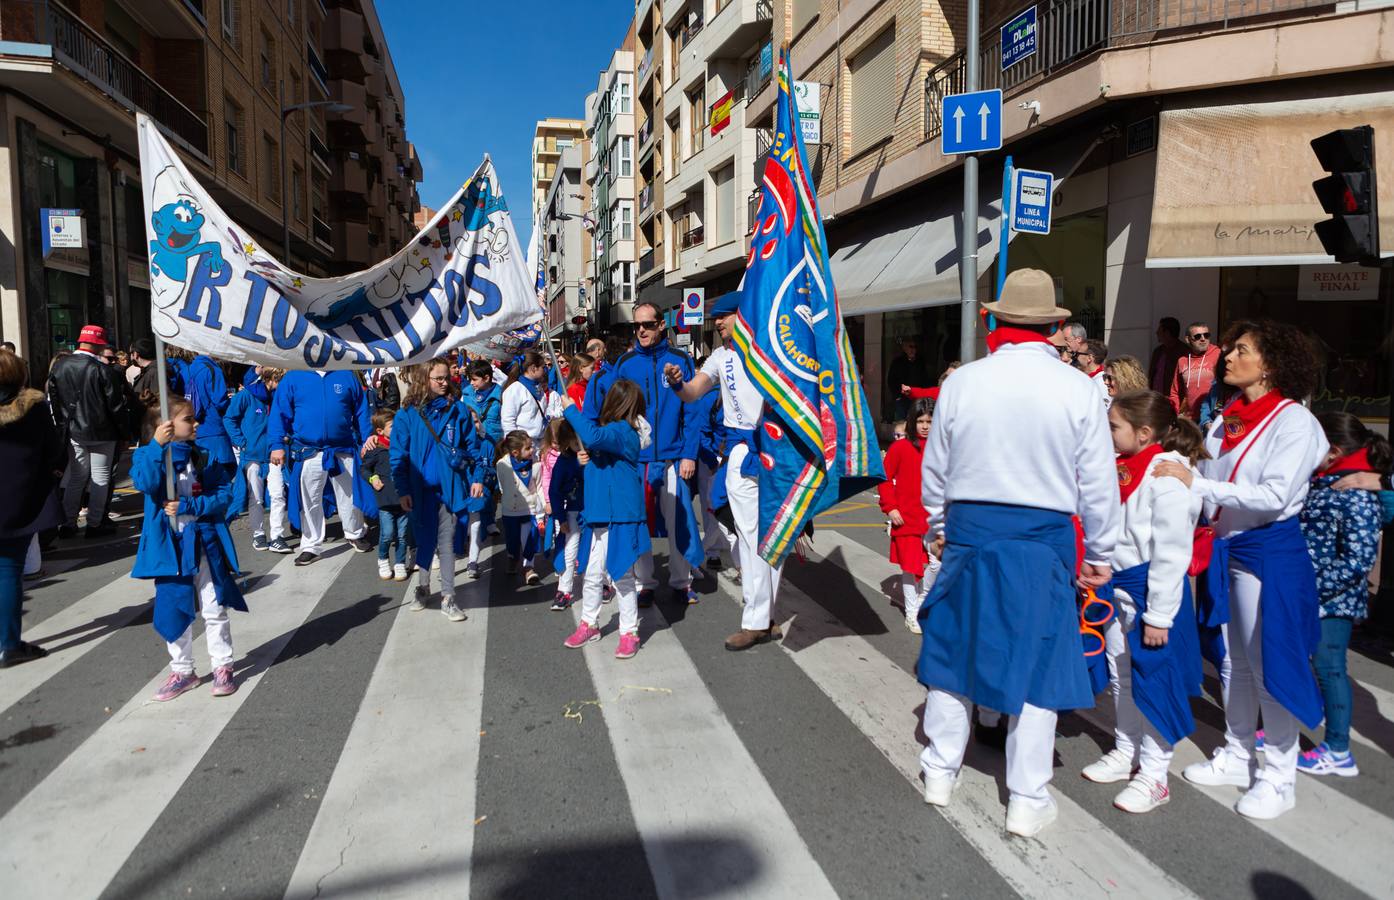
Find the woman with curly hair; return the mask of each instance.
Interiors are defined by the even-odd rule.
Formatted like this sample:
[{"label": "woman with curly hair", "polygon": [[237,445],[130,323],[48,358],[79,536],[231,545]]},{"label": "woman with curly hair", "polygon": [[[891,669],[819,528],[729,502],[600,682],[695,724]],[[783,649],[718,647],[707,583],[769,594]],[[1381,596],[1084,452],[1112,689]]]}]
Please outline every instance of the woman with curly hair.
[{"label": "woman with curly hair", "polygon": [[1145,372],[1136,358],[1127,355],[1108,358],[1104,366],[1103,380],[1110,398],[1149,389]]},{"label": "woman with curly hair", "polygon": [[[1314,729],[1323,719],[1323,701],[1309,663],[1320,636],[1315,575],[1299,523],[1311,476],[1325,459],[1330,445],[1317,419],[1300,403],[1312,395],[1317,381],[1317,363],[1307,338],[1294,326],[1267,320],[1237,322],[1225,336],[1225,382],[1239,391],[1207,434],[1206,448],[1212,458],[1199,463],[1197,475],[1178,463],[1160,462],[1154,474],[1179,478],[1203,501],[1215,536],[1210,566],[1201,580],[1199,612],[1207,655],[1220,669],[1226,720],[1225,744],[1209,760],[1186,767],[1185,779],[1201,785],[1234,785],[1248,789],[1235,806],[1240,815],[1258,819],[1273,819],[1294,806],[1300,724]],[[1261,710],[1265,730],[1264,767],[1257,769],[1254,738]]]}]

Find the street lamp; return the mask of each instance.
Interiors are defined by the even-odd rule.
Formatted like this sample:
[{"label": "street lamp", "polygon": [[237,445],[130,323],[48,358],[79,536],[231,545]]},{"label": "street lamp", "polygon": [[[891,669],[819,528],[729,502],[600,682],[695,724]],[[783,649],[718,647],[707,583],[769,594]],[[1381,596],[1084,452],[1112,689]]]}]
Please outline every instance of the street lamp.
[{"label": "street lamp", "polygon": [[279,82],[280,107],[280,181],[282,193],[283,261],[288,268],[291,264],[290,257],[289,203],[290,188],[287,177],[286,121],[289,115],[298,110],[314,108],[323,108],[328,112],[346,112],[355,108],[350,105],[332,101],[313,101],[284,106],[284,80]]}]

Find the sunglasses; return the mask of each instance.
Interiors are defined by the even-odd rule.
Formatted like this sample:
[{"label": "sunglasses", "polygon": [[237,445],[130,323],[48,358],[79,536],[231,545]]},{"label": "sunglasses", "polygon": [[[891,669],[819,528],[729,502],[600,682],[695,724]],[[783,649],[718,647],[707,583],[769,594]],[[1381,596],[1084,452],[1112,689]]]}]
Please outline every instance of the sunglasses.
[{"label": "sunglasses", "polygon": [[1107,384],[1111,384],[1115,383],[1115,378],[1111,375],[1106,373],[1102,376],[1102,380]]},{"label": "sunglasses", "polygon": [[644,320],[635,322],[636,327],[646,330],[657,330],[662,328],[663,326],[662,322],[655,320]]},{"label": "sunglasses", "polygon": [[1210,336],[1210,332],[1198,332],[1190,335],[1190,338],[1194,340],[1208,340]]}]

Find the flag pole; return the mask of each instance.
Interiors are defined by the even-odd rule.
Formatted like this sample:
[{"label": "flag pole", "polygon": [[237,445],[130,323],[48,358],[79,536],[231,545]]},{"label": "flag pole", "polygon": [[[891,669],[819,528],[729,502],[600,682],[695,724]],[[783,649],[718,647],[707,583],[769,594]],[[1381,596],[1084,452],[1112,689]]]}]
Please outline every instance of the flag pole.
[{"label": "flag pole", "polygon": [[[155,338],[157,378],[159,385],[159,397],[161,422],[170,421],[170,406],[168,392],[167,366],[163,339],[156,334]],[[166,445],[162,450],[165,472],[166,500],[175,499],[175,478],[170,447]],[[172,527],[177,521],[177,514],[170,514]]]}]

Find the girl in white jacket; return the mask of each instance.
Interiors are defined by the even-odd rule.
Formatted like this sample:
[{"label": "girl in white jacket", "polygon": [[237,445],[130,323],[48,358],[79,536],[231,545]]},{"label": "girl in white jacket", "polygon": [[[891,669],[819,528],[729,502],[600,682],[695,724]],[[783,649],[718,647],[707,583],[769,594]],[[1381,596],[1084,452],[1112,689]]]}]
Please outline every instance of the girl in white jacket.
[{"label": "girl in white jacket", "polygon": [[1179,418],[1163,395],[1152,391],[1136,391],[1115,397],[1108,413],[1117,462],[1124,524],[1112,559],[1115,614],[1104,632],[1111,691],[1116,707],[1115,747],[1081,772],[1086,779],[1099,783],[1129,782],[1113,801],[1116,808],[1142,814],[1168,802],[1167,773],[1174,743],[1194,729],[1188,695],[1199,690],[1199,642],[1187,575],[1201,502],[1179,479],[1154,477],[1153,470],[1159,461],[1170,460],[1190,468],[1205,455],[1201,430],[1188,420]]},{"label": "girl in white jacket", "polygon": [[525,431],[515,430],[507,433],[500,445],[496,468],[500,493],[499,511],[509,563],[508,574],[517,574],[521,560],[525,584],[530,586],[539,583],[540,578],[534,571],[534,560],[539,550],[538,531],[535,521],[544,514],[543,502],[536,489],[540,479],[540,465],[535,465],[535,446],[530,436]]}]

